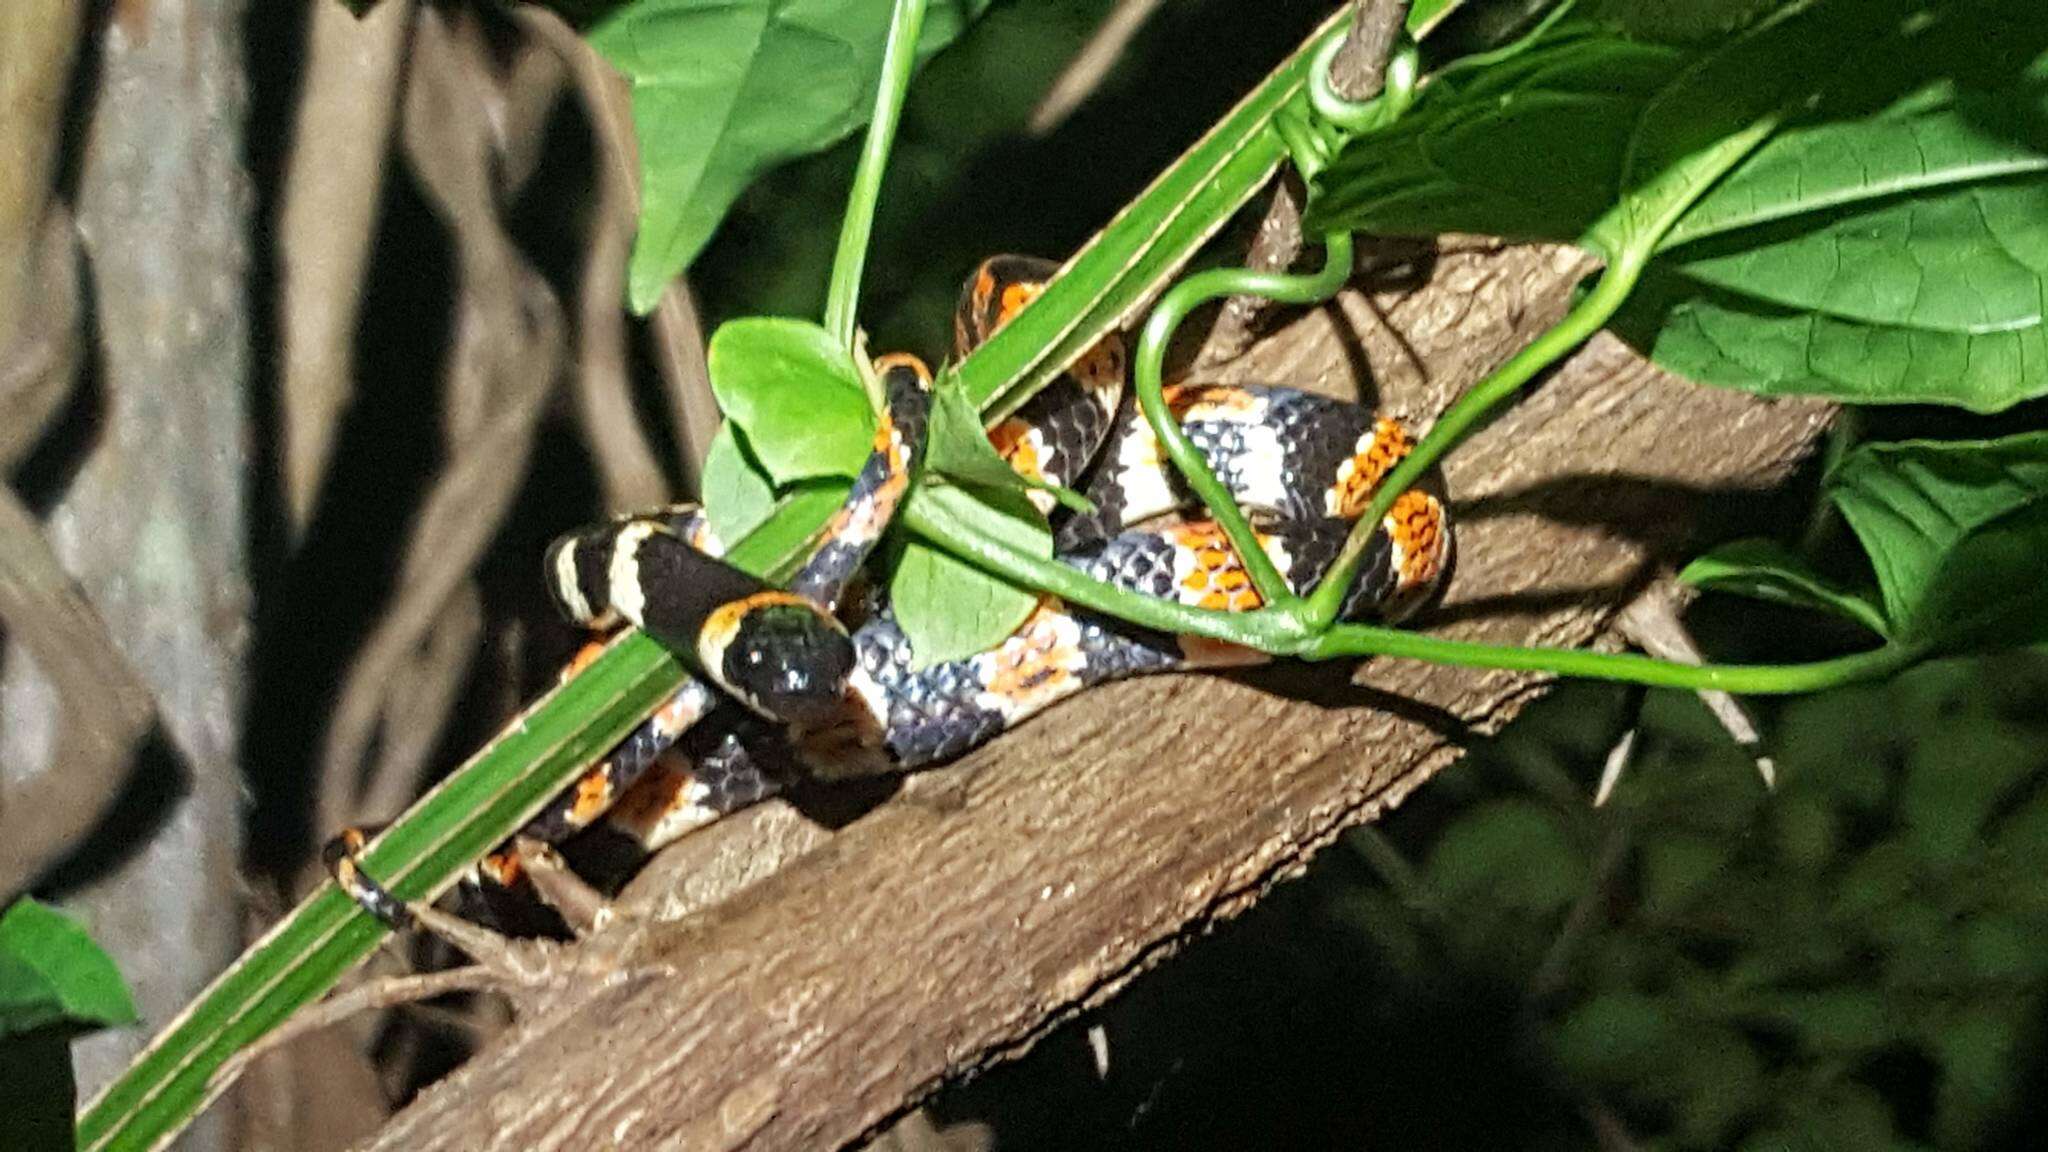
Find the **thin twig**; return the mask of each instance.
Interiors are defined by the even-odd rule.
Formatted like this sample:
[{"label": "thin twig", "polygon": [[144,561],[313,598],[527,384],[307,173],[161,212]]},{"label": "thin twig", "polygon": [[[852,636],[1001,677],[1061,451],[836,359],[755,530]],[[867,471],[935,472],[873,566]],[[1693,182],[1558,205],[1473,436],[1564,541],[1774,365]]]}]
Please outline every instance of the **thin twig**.
[{"label": "thin twig", "polygon": [[502,991],[513,981],[509,974],[484,963],[445,971],[386,978],[360,985],[297,1013],[225,1061],[215,1074],[215,1084],[228,1084],[239,1078],[258,1058],[315,1031],[334,1026],[364,1012],[384,1010],[459,992]]},{"label": "thin twig", "polygon": [[[655,361],[669,402],[671,427],[681,456],[682,487],[693,491],[720,418],[711,388],[703,330],[686,280],[679,276],[669,282],[648,321]],[[592,121],[601,142],[607,162],[623,180],[629,216],[637,219],[640,202],[638,141],[632,126],[630,85],[625,77],[606,67],[604,82],[587,95]]]},{"label": "thin twig", "polygon": [[1365,102],[1377,97],[1384,87],[1389,59],[1408,16],[1410,0],[1354,0],[1354,17],[1344,44],[1331,63],[1331,88],[1339,95],[1352,102]]},{"label": "thin twig", "polygon": [[553,12],[531,4],[515,7],[512,18],[565,63],[596,137],[601,157],[595,167],[599,206],[593,217],[578,288],[576,401],[611,511],[632,511],[656,506],[670,497],[667,480],[640,425],[633,401],[627,363],[627,330],[624,307],[626,273],[636,211],[630,151],[631,127],[616,97],[617,75],[589,44]]},{"label": "thin twig", "polygon": [[1099,86],[1111,71],[1145,23],[1160,8],[1161,0],[1119,0],[1119,2],[1048,88],[1029,118],[1026,130],[1032,136],[1045,136],[1062,124]]},{"label": "thin twig", "polygon": [[[1292,267],[1304,246],[1300,223],[1303,192],[1298,175],[1290,169],[1282,171],[1257,230],[1247,250],[1244,266],[1257,272],[1280,272]],[[1225,301],[1209,339],[1204,344],[1201,360],[1205,365],[1226,362],[1243,354],[1255,340],[1258,326],[1274,305],[1266,296],[1236,295]]]},{"label": "thin twig", "polygon": [[[1696,665],[1704,663],[1704,655],[1679,613],[1679,593],[1671,584],[1661,582],[1652,586],[1623,609],[1616,622],[1621,635],[1631,644],[1660,659]],[[1758,724],[1742,702],[1725,691],[1705,690],[1696,694],[1741,751],[1750,756],[1767,790],[1775,786],[1775,761],[1764,749]]]},{"label": "thin twig", "polygon": [[542,900],[558,912],[578,938],[586,937],[605,928],[617,915],[612,903],[599,891],[574,873],[560,854],[544,842],[524,836],[515,839],[514,845],[522,870]]}]

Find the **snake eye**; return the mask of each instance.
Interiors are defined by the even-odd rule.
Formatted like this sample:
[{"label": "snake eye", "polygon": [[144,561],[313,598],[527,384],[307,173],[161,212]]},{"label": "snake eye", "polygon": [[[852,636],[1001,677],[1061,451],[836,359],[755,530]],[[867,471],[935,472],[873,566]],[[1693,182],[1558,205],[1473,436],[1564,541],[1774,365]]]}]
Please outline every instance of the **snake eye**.
[{"label": "snake eye", "polygon": [[721,661],[724,683],[757,710],[782,721],[805,726],[824,724],[835,718],[843,702],[847,681],[857,662],[852,644],[844,630],[828,616],[810,604],[776,603],[759,606],[746,614],[726,648]]}]

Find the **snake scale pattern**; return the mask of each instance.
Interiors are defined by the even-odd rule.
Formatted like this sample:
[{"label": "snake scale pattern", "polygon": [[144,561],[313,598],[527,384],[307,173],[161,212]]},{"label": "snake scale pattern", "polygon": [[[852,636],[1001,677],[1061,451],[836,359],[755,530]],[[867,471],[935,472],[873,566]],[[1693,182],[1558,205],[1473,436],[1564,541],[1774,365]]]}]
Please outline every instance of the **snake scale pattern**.
[{"label": "snake scale pattern", "polygon": [[[911,484],[930,404],[931,373],[913,356],[884,356],[874,363],[887,395],[871,453],[812,555],[784,589],[771,586],[717,559],[721,549],[701,511],[688,504],[626,517],[564,537],[550,547],[545,564],[556,603],[569,619],[598,630],[631,623],[680,654],[700,674],[528,824],[521,836],[545,846],[589,829],[644,853],[784,789],[799,776],[831,780],[910,770],[957,757],[1087,687],[1139,674],[1260,664],[1262,654],[1215,641],[1156,632],[1071,607],[1050,596],[1001,644],[967,658],[921,666],[889,607],[856,580]],[[1144,524],[1200,508],[1124,388],[1128,355],[1114,333],[989,433],[992,446],[1022,476],[1082,490],[1097,510],[1065,515],[1043,491],[1030,494],[1053,519],[1057,558],[1091,576],[1137,592],[1211,610],[1250,611],[1261,601],[1236,553],[1213,520]],[[1257,527],[1261,545],[1298,594],[1313,590],[1381,481],[1412,445],[1400,423],[1362,408],[1292,388],[1210,384],[1169,386],[1168,406]],[[1427,484],[1403,494],[1375,530],[1342,618],[1398,620],[1431,597],[1449,564],[1452,538],[1441,497]],[[990,258],[967,281],[955,319],[955,352],[963,356],[1035,299],[1055,265],[1022,256]],[[363,836],[351,829],[329,846],[328,865],[357,902],[395,926],[409,921],[408,910],[354,863]],[[521,882],[520,854],[508,847],[483,859],[470,879],[499,887]]]}]

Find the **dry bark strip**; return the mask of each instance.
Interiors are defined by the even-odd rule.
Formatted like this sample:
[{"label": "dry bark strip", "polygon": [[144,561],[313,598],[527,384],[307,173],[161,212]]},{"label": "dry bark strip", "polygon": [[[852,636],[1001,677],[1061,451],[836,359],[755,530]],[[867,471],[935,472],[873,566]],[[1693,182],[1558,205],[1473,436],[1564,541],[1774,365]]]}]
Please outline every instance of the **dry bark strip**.
[{"label": "dry bark strip", "polygon": [[[158,726],[123,779],[128,800],[87,844],[63,900],[119,964],[144,1019],[167,1019],[233,957],[240,942],[241,742],[249,629],[248,537],[249,349],[247,252],[253,203],[243,165],[247,105],[243,4],[237,0],[154,0],[87,7],[78,65],[91,90],[75,92],[76,214],[88,303],[82,357],[91,363],[89,423],[43,514],[44,540],[134,674],[122,697],[147,692]],[[64,747],[51,728],[97,706],[90,695],[57,703],[52,685],[24,665],[11,665],[0,695],[0,763],[37,764],[23,748]],[[88,1096],[126,1065],[147,1038],[141,1030],[111,1030],[74,1043],[78,1085]],[[197,1152],[226,1148],[233,1114],[231,1103],[190,1130],[179,1147]],[[80,767],[60,758],[40,770],[66,774]],[[23,41],[0,38],[11,67]],[[58,4],[28,5],[56,21]]]},{"label": "dry bark strip", "polygon": [[409,166],[454,239],[459,283],[451,348],[444,375],[444,434],[450,457],[415,519],[397,596],[352,665],[324,745],[316,827],[332,830],[399,810],[409,798],[476,651],[482,611],[473,579],[477,558],[489,544],[518,491],[534,434],[563,362],[563,320],[552,289],[514,244],[502,219],[503,205],[535,167],[529,140],[539,136],[540,118],[560,95],[560,66],[551,53],[529,49],[500,82],[485,32],[473,19],[428,8],[418,12],[399,128]]},{"label": "dry bark strip", "polygon": [[362,309],[366,273],[375,245],[390,138],[399,107],[413,5],[401,0],[381,5],[359,18],[340,4],[315,4],[305,13],[307,44],[301,97],[294,111],[293,143],[280,192],[277,247],[277,322],[283,350],[278,396],[284,507],[294,539],[301,538],[312,520],[343,419],[354,400],[355,340]]},{"label": "dry bark strip", "polygon": [[[1347,684],[1335,669],[1278,669],[1250,679],[1168,678],[1100,689],[951,767],[918,777],[894,800],[827,837],[772,805],[669,851],[635,884],[640,905],[663,906],[657,885],[696,885],[687,907],[738,894],[680,919],[653,917],[586,944],[616,952],[617,979],[567,988],[388,1124],[370,1149],[807,1149],[837,1147],[869,1133],[953,1075],[1016,1054],[1074,1012],[1101,1002],[1195,931],[1241,910],[1345,828],[1372,819],[1458,757],[1464,739],[1497,729],[1543,689],[1542,677],[1378,662]],[[1463,637],[1569,645],[1598,641],[1614,608],[1652,577],[1708,500],[1776,484],[1803,454],[1827,416],[1821,406],[1757,400],[1693,386],[1659,373],[1603,337],[1458,454],[1448,477],[1461,514],[1458,571],[1436,626]],[[1229,367],[1232,377],[1344,385],[1369,361],[1388,407],[1426,414],[1556,316],[1584,264],[1567,253],[1522,249],[1446,254],[1427,288],[1395,297],[1357,298],[1299,321]],[[749,868],[748,836],[778,830],[762,848],[781,857],[779,869]]]}]

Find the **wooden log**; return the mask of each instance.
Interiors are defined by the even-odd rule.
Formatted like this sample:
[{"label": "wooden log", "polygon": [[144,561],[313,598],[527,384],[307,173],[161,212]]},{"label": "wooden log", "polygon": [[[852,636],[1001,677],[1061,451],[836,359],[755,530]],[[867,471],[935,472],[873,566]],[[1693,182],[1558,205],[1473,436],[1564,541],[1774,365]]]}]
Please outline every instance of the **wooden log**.
[{"label": "wooden log", "polygon": [[[1545,687],[1543,677],[1379,661],[1349,678],[1341,668],[1289,666],[1233,678],[1175,677],[1112,686],[1086,695],[953,765],[915,778],[888,802],[830,833],[775,804],[722,824],[664,853],[627,893],[644,915],[580,946],[612,967],[613,978],[565,984],[487,1050],[392,1120],[370,1149],[809,1149],[841,1146],[872,1132],[953,1076],[1017,1054],[1073,1013],[1098,1004],[1210,923],[1240,911],[1346,828],[1373,819],[1456,758],[1468,738],[1496,730]],[[1425,623],[1450,635],[1501,642],[1577,645],[1599,641],[1612,612],[1656,577],[1716,502],[1739,502],[1784,480],[1828,418],[1824,405],[1759,400],[1674,380],[1602,336],[1455,455],[1447,474],[1458,522],[1458,560],[1448,599]],[[1587,265],[1574,252],[1469,244],[1436,258],[1423,286],[1362,296],[1302,318],[1218,374],[1224,378],[1348,388],[1372,366],[1367,398],[1423,419],[1558,316]]]}]

